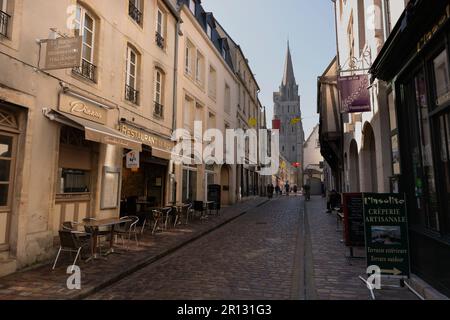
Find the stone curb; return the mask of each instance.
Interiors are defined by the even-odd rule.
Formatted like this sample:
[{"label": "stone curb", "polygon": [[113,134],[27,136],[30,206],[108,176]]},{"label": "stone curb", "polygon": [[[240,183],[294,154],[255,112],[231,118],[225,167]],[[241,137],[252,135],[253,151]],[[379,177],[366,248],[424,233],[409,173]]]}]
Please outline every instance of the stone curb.
[{"label": "stone curb", "polygon": [[442,294],[418,276],[414,274],[412,274],[410,279],[406,281],[412,288],[426,300],[450,300],[448,297]]},{"label": "stone curb", "polygon": [[254,206],[251,206],[247,208],[243,207],[244,211],[216,225],[209,229],[205,230],[194,236],[174,246],[155,256],[152,256],[144,259],[140,262],[132,266],[126,270],[103,282],[73,297],[70,297],[69,300],[82,300],[116,283],[130,275],[156,262],[180,249],[201,238],[215,231],[241,217],[246,214],[249,210],[261,207],[271,201],[269,200],[263,200]]}]

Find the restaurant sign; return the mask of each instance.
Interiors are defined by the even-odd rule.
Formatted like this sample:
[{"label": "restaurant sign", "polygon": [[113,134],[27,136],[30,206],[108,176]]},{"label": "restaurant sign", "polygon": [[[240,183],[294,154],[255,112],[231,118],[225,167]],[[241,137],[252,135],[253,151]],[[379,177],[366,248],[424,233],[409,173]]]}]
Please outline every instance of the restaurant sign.
[{"label": "restaurant sign", "polygon": [[68,113],[81,118],[105,125],[107,121],[107,110],[97,106],[90,102],[72,97],[72,96],[64,94],[60,94],[59,99],[59,110],[63,112]]},{"label": "restaurant sign", "polygon": [[171,153],[174,146],[173,142],[169,140],[155,136],[155,135],[145,132],[142,130],[135,128],[129,126],[124,124],[120,124],[119,131],[123,134],[153,148]]},{"label": "restaurant sign", "polygon": [[447,22],[450,18],[450,4],[448,4],[445,9],[445,11],[437,21],[420,39],[417,44],[417,52],[419,53],[433,38],[442,28]]},{"label": "restaurant sign", "polygon": [[371,111],[370,101],[369,86],[369,79],[368,75],[357,75],[351,76],[338,77],[338,87],[340,96],[341,108],[341,113],[349,113],[366,112]]},{"label": "restaurant sign", "polygon": [[126,154],[126,165],[127,169],[139,169],[140,165],[140,153],[133,150]]},{"label": "restaurant sign", "polygon": [[47,70],[62,69],[80,67],[81,61],[82,37],[62,37],[52,40],[46,40],[47,44],[47,48],[45,68]]},{"label": "restaurant sign", "polygon": [[385,276],[410,277],[409,243],[408,234],[408,226],[406,208],[406,199],[404,194],[381,194],[365,193],[363,196],[363,204],[367,266],[378,266],[381,270],[381,274]]},{"label": "restaurant sign", "polygon": [[345,243],[347,247],[363,247],[365,242],[364,224],[363,209],[363,197],[361,193],[344,193],[343,196],[344,225],[344,231]]}]

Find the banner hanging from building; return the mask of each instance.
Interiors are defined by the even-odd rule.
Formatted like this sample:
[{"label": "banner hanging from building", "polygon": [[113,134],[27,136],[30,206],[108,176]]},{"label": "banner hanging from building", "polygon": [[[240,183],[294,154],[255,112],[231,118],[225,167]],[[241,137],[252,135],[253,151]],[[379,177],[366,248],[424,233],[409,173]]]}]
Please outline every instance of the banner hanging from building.
[{"label": "banner hanging from building", "polygon": [[369,79],[368,75],[357,75],[353,76],[338,77],[338,87],[340,96],[341,110],[342,113],[349,113],[366,112],[371,111],[370,101],[369,84]]},{"label": "banner hanging from building", "polygon": [[277,119],[274,119],[272,122],[272,129],[275,130],[280,130],[281,128],[281,120]]}]

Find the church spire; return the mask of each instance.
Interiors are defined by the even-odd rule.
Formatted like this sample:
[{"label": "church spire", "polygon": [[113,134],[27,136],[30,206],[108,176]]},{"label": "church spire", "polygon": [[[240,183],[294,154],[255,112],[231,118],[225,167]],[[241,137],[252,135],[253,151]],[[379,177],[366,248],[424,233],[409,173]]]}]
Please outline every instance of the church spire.
[{"label": "church spire", "polygon": [[282,84],[284,86],[295,85],[296,83],[293,67],[292,59],[290,49],[289,41],[288,39],[287,48],[287,52],[285,64],[283,79]]}]

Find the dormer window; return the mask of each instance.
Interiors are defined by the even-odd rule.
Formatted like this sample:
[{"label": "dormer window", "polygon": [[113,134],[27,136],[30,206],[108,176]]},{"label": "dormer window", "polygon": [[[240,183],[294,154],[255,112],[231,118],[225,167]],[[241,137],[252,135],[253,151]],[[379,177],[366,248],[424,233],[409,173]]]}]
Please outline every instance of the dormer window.
[{"label": "dormer window", "polygon": [[222,44],[222,56],[225,60],[226,58],[226,49],[224,44]]},{"label": "dormer window", "polygon": [[207,26],[207,34],[210,39],[212,39],[212,29],[210,25],[208,23]]},{"label": "dormer window", "polygon": [[189,8],[190,10],[193,14],[195,17],[196,9],[196,4],[194,0],[189,0]]}]

